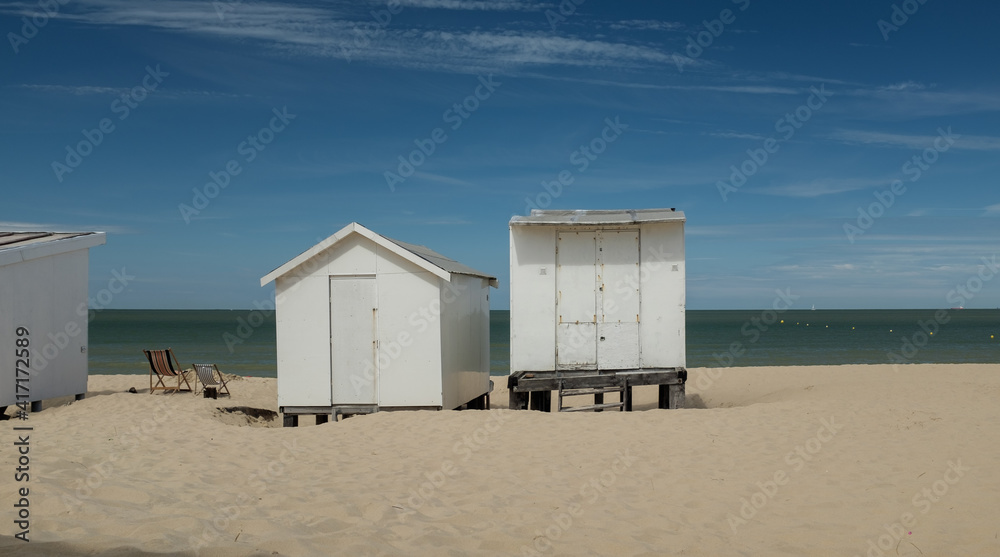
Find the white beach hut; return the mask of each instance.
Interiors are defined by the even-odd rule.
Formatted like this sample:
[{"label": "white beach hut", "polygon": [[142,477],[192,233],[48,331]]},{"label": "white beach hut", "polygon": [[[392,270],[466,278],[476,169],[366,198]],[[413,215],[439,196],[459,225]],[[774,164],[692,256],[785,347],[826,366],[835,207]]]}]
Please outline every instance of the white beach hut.
[{"label": "white beach hut", "polygon": [[105,244],[105,233],[0,232],[0,363],[0,408],[30,401],[33,412],[40,410],[42,400],[72,395],[81,400],[86,394],[88,375],[88,282],[89,248]]},{"label": "white beach hut", "polygon": [[497,278],[460,264],[427,248],[387,238],[353,222],[261,279],[262,286],[275,282],[278,402],[287,426],[297,425],[297,415],[316,415],[319,424],[331,417],[396,409],[454,409],[466,404],[474,408],[487,407],[489,390],[489,287],[497,287]]},{"label": "white beach hut", "polygon": [[[660,384],[660,407],[667,408],[683,406],[685,375],[685,294],[684,213],[669,209],[575,211],[533,210],[529,216],[515,216],[510,220],[511,324],[510,355],[511,408],[551,409],[551,391],[559,391],[561,411],[563,395],[595,394],[595,404],[578,409],[629,408],[631,386]],[[617,391],[622,394],[619,403],[603,404],[603,393]]]}]

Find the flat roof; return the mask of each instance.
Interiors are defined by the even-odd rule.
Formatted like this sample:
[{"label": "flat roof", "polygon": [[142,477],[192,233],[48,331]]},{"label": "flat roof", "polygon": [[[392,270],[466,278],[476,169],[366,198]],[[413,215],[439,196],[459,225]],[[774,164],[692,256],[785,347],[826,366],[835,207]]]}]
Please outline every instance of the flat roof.
[{"label": "flat roof", "polygon": [[6,265],[83,249],[105,244],[107,235],[103,232],[38,232],[0,232],[0,266]]},{"label": "flat roof", "polygon": [[510,226],[521,225],[607,225],[670,222],[685,222],[686,218],[683,212],[670,208],[658,208],[656,209],[593,210],[547,210],[533,209],[529,216],[513,216],[510,221]]}]

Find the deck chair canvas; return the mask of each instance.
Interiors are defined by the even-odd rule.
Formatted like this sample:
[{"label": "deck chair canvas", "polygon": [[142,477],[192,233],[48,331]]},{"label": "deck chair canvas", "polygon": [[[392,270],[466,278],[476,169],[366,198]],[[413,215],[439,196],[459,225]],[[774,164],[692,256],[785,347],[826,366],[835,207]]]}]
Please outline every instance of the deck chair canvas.
[{"label": "deck chair canvas", "polygon": [[[194,392],[184,373],[177,364],[176,356],[173,353],[171,348],[164,350],[143,350],[150,364],[150,394],[152,394],[157,390],[161,390],[177,392],[184,390]],[[164,382],[165,378],[171,381],[176,379],[178,385],[174,386],[169,386]],[[157,379],[157,383],[154,387],[153,379],[154,375]],[[182,384],[186,384],[187,388],[182,390]]]},{"label": "deck chair canvas", "polygon": [[[227,382],[222,374],[215,364],[199,364],[195,363],[193,365],[197,375],[196,380],[196,389],[199,382],[202,384],[202,392],[207,387],[216,387],[219,395],[225,394],[231,396],[227,386]],[[195,393],[197,396],[197,389]]]}]

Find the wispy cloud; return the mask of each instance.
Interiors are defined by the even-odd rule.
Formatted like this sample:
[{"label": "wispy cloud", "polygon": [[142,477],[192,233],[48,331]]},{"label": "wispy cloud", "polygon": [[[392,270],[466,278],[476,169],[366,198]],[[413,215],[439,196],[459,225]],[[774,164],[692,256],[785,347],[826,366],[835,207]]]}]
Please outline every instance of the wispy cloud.
[{"label": "wispy cloud", "polygon": [[44,93],[49,93],[68,94],[76,96],[116,94],[127,92],[128,88],[120,88],[101,86],[81,86],[59,85],[37,84],[22,84],[18,87]]},{"label": "wispy cloud", "polygon": [[886,86],[881,89],[888,91],[901,91],[918,90],[922,90],[928,88],[924,85],[913,81],[906,81]]},{"label": "wispy cloud", "polygon": [[[828,136],[829,138],[847,143],[881,145],[921,149],[931,147],[939,136],[897,134],[857,130],[837,130]],[[987,136],[976,136],[959,134],[960,136],[950,148],[957,149],[988,151],[1000,150],[1000,138]]]},{"label": "wispy cloud", "polygon": [[514,0],[399,0],[400,5],[404,7],[427,9],[465,10],[480,11],[538,11],[551,6],[541,3],[533,3]]},{"label": "wispy cloud", "polygon": [[728,139],[742,139],[758,141],[766,139],[765,136],[754,134],[729,131],[723,132],[704,132],[703,135]]},{"label": "wispy cloud", "polygon": [[[36,84],[20,84],[16,87],[41,93],[50,94],[79,96],[100,95],[121,95],[128,94],[131,89],[130,87],[119,87],[84,85]],[[225,98],[230,99],[247,97],[251,95],[226,93],[215,91],[189,90],[163,89],[157,92],[157,98],[163,99],[218,98]]]},{"label": "wispy cloud", "polygon": [[[588,39],[561,36],[539,31],[495,31],[472,28],[465,30],[416,29],[390,24],[366,35],[364,31],[374,25],[369,10],[359,10],[356,4],[344,1],[305,6],[260,2],[238,4],[231,10],[217,13],[210,2],[183,0],[77,0],[57,16],[85,24],[151,27],[233,41],[260,41],[282,52],[313,56],[366,61],[385,65],[466,73],[515,69],[526,66],[628,67],[635,68],[672,64],[668,54],[650,46],[629,44],[608,39]],[[540,5],[515,0],[502,0],[498,2],[446,0],[407,0],[403,6],[426,9],[528,11]]]},{"label": "wispy cloud", "polygon": [[881,108],[882,113],[902,115],[909,119],[921,116],[946,115],[1000,111],[1000,95],[991,91],[948,91],[932,90],[914,82],[904,82],[899,84],[876,87],[862,87],[851,89],[845,89],[842,93],[847,96],[877,100],[886,108]]},{"label": "wispy cloud", "polygon": [[886,185],[887,180],[863,178],[849,178],[845,179],[823,179],[801,182],[796,182],[780,185],[775,185],[747,190],[755,193],[778,196],[801,198],[812,198]]},{"label": "wispy cloud", "polygon": [[616,30],[642,30],[665,31],[677,31],[684,30],[686,27],[683,23],[654,20],[624,20],[610,24],[609,27]]},{"label": "wispy cloud", "polygon": [[808,88],[798,88],[773,85],[717,85],[707,84],[671,85],[644,83],[629,81],[615,81],[599,79],[578,78],[536,73],[522,74],[522,77],[531,77],[541,79],[558,80],[604,86],[654,90],[701,91],[740,94],[769,95],[798,95],[808,92]]}]

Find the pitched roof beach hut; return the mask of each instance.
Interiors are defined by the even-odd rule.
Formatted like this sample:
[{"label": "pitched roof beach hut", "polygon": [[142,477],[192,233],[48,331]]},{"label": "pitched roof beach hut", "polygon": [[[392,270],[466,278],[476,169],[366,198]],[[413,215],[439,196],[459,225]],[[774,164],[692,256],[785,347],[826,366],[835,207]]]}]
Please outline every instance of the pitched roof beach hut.
[{"label": "pitched roof beach hut", "polygon": [[[551,409],[551,391],[559,391],[561,411],[563,396],[595,394],[595,404],[574,409],[630,408],[630,387],[638,385],[660,385],[660,406],[664,408],[683,406],[685,375],[685,286],[684,213],[671,209],[567,211],[535,209],[527,216],[515,216],[510,220],[511,370],[511,408]],[[621,402],[603,404],[603,393],[620,392]]]},{"label": "pitched roof beach hut", "polygon": [[88,374],[88,282],[89,248],[105,244],[106,238],[103,232],[60,233],[50,232],[0,232],[0,358],[0,407],[30,402],[32,411],[40,410],[42,400],[72,395],[80,399],[86,395]]},{"label": "pitched roof beach hut", "polygon": [[489,402],[489,287],[497,287],[497,279],[421,246],[390,239],[353,222],[261,279],[262,286],[275,282],[278,383],[278,402],[287,426],[297,425],[297,415],[316,415],[319,423],[330,417],[396,409],[453,409],[465,405],[484,408]]}]

